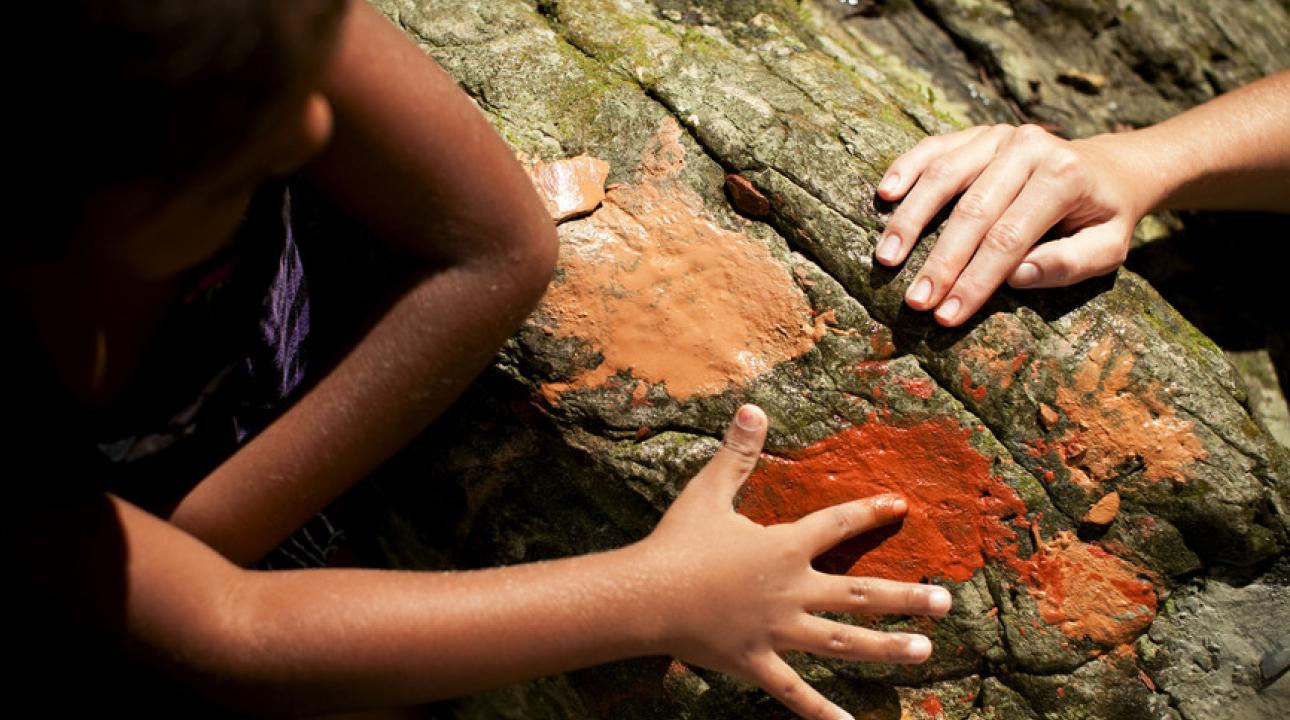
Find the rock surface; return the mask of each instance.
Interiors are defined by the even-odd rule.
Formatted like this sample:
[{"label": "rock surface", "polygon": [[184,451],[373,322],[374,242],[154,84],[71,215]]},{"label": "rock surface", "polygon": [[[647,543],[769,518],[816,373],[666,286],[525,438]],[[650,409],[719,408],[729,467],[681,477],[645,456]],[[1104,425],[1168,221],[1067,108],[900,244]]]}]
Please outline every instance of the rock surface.
[{"label": "rock surface", "polygon": [[[948,331],[902,305],[903,290],[935,237],[922,243],[907,267],[892,271],[870,261],[886,210],[874,203],[874,187],[889,162],[923,136],[973,122],[1034,119],[1076,135],[1153,122],[1225,90],[1290,64],[1290,14],[1278,2],[875,1],[850,6],[746,0],[693,4],[672,0],[473,0],[455,3],[382,0],[375,3],[458,79],[516,151],[547,169],[548,197],[580,197],[551,204],[563,246],[556,282],[539,309],[457,407],[387,472],[379,487],[386,510],[373,532],[389,563],[397,567],[464,568],[529,561],[619,546],[645,536],[684,482],[708,459],[735,407],[751,400],[772,419],[766,458],[739,497],[739,511],[763,523],[789,520],[826,504],[889,488],[907,494],[911,514],[898,532],[845,545],[820,559],[828,570],[937,582],[951,589],[956,605],[947,619],[853,618],[859,624],[926,631],[937,649],[923,666],[898,668],[792,656],[802,675],[861,718],[1194,718],[1218,671],[1172,672],[1206,611],[1244,633],[1237,596],[1290,610],[1284,574],[1239,587],[1290,551],[1290,456],[1247,411],[1245,387],[1221,350],[1128,270],[1063,291],[1002,292],[964,328]],[[784,717],[766,694],[717,674],[659,658],[592,669],[462,700],[442,711],[452,717]],[[1263,696],[1242,692],[1212,717],[1269,717]],[[736,192],[765,201],[764,212],[731,207]],[[1182,596],[1199,608],[1184,620],[1170,602]]]}]

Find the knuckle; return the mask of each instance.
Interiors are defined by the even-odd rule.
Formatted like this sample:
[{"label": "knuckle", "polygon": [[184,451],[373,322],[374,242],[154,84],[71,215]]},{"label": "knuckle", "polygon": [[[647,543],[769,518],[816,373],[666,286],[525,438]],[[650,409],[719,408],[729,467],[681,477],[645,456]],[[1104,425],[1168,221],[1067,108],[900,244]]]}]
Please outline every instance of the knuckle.
[{"label": "knuckle", "polygon": [[846,653],[852,650],[855,644],[854,639],[850,633],[840,629],[830,632],[826,645],[829,652],[836,653]]},{"label": "knuckle", "polygon": [[1022,144],[1031,145],[1047,142],[1052,136],[1040,126],[1033,124],[1024,124],[1015,129],[1014,136],[1017,142]]},{"label": "knuckle", "polygon": [[791,679],[785,680],[779,683],[779,696],[785,703],[791,705],[800,702],[806,694],[804,683],[801,679],[796,677]]},{"label": "knuckle", "polygon": [[1024,246],[1024,239],[1020,228],[1015,223],[1001,221],[992,226],[983,239],[982,246],[988,250],[1004,254],[1009,254]]},{"label": "knuckle", "polygon": [[1066,147],[1062,147],[1051,151],[1046,157],[1045,162],[1046,170],[1052,177],[1063,180],[1077,180],[1083,175],[1083,163],[1078,154]]},{"label": "knuckle", "polygon": [[856,519],[852,510],[845,507],[840,507],[833,510],[832,517],[836,530],[840,533],[849,533],[856,524]]},{"label": "knuckle", "polygon": [[740,458],[747,460],[755,460],[759,455],[759,450],[757,446],[742,438],[737,437],[733,438],[728,437],[722,440],[722,446],[730,452]]},{"label": "knuckle", "polygon": [[955,208],[954,215],[963,220],[970,221],[979,221],[985,218],[986,212],[986,204],[984,198],[978,193],[969,192],[960,198]]},{"label": "knuckle", "polygon": [[857,578],[850,583],[849,592],[852,601],[858,604],[866,604],[870,601],[876,585],[873,579],[869,578]]},{"label": "knuckle", "polygon": [[957,173],[957,167],[953,162],[943,158],[938,158],[929,164],[924,174],[930,180],[936,182],[942,182],[952,179]]}]

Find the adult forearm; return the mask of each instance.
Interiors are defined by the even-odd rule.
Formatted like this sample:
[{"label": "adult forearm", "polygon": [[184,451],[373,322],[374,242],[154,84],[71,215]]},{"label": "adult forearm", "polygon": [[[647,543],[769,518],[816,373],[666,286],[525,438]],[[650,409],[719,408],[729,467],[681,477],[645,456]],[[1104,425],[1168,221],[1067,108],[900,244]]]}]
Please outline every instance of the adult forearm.
[{"label": "adult forearm", "polygon": [[1154,126],[1122,135],[1094,137],[1115,144],[1125,174],[1135,179],[1133,185],[1143,190],[1145,209],[1234,209],[1290,211],[1290,71],[1283,71],[1225,94]]}]

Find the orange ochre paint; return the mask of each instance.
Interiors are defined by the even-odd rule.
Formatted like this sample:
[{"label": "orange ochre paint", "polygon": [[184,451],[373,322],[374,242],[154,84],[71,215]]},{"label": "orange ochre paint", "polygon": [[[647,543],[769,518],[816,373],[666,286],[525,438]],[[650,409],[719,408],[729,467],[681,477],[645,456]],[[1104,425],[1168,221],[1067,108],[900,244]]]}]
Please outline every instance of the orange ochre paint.
[{"label": "orange ochre paint", "polygon": [[1208,456],[1205,448],[1193,431],[1193,423],[1177,416],[1175,408],[1160,398],[1167,391],[1154,381],[1135,381],[1130,374],[1136,361],[1132,353],[1115,350],[1111,338],[1103,338],[1090,351],[1073,374],[1073,384],[1058,387],[1055,402],[1074,426],[1056,443],[1075,483],[1093,492],[1098,484],[1117,475],[1121,466],[1131,461],[1140,460],[1144,467],[1143,475],[1148,482],[1169,479],[1185,482],[1190,476],[1190,465]]},{"label": "orange ochre paint", "polygon": [[872,422],[843,431],[783,458],[766,457],[747,483],[740,497],[739,512],[762,524],[789,522],[822,507],[887,492],[901,493],[910,505],[899,530],[857,559],[846,572],[853,575],[874,575],[908,582],[933,577],[965,582],[990,558],[1015,552],[1016,534],[1006,523],[1007,519],[1024,516],[1027,508],[1012,488],[990,472],[991,460],[970,446],[967,432],[950,418],[938,418],[904,427]]},{"label": "orange ochre paint", "polygon": [[1102,646],[1128,642],[1152,622],[1157,607],[1154,587],[1133,564],[1063,532],[1028,559],[1019,556],[1015,525],[1025,522],[1026,507],[1013,488],[991,472],[991,460],[971,446],[968,431],[949,418],[938,418],[904,426],[872,422],[845,430],[783,457],[765,456],[740,493],[738,511],[760,524],[791,522],[811,512],[835,504],[887,492],[900,493],[909,503],[909,512],[895,531],[869,533],[824,555],[825,564],[851,575],[882,577],[911,583],[933,578],[964,582],[989,561],[1001,562],[1014,570],[1035,600],[1044,621],[1072,638],[1087,638]]},{"label": "orange ochre paint", "polygon": [[939,718],[944,716],[944,712],[943,707],[939,699],[934,695],[929,695],[920,702],[922,708],[929,718]]},{"label": "orange ochre paint", "polygon": [[569,389],[601,386],[621,371],[652,385],[664,384],[669,395],[679,400],[718,392],[746,383],[779,364],[808,352],[836,320],[836,313],[825,312],[812,319],[808,300],[764,242],[725,228],[705,208],[703,199],[677,176],[686,164],[680,126],[668,117],[643,152],[633,183],[611,187],[596,211],[584,219],[560,224],[562,249],[557,279],[545,296],[540,311],[555,322],[548,333],[587,340],[603,356],[603,363],[565,382],[544,385],[543,393],[551,401]]}]

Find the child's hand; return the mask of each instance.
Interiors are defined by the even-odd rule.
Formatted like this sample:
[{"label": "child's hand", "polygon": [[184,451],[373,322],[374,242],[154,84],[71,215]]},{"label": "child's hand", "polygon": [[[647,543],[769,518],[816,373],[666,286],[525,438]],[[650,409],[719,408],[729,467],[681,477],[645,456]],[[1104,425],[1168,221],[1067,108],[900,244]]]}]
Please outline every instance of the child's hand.
[{"label": "child's hand", "polygon": [[[1062,140],[1033,125],[1018,127],[997,124],[925,139],[893,162],[879,185],[879,197],[889,201],[901,200],[876,248],[876,258],[891,267],[903,261],[928,223],[954,197],[962,194],[944,227],[936,245],[906,293],[906,302],[917,310],[935,309],[936,320],[947,327],[959,325],[977,311],[1004,280],[1015,287],[1050,287],[1067,285],[1115,270],[1125,259],[1132,230],[1152,203],[1147,197],[1154,189],[1133,180],[1124,165],[1136,162],[1125,155],[1136,150],[1132,134],[1103,136],[1074,142]],[[1054,226],[1062,239],[1034,246]]]},{"label": "child's hand", "polygon": [[731,501],[757,461],[766,433],[766,418],[760,409],[748,404],[739,410],[716,456],[691,481],[648,539],[639,545],[648,567],[659,574],[669,596],[659,598],[660,650],[687,662],[722,671],[757,684],[802,717],[832,720],[851,717],[803,681],[779,655],[782,651],[798,650],[842,659],[894,663],[920,663],[932,652],[929,640],[919,635],[880,632],[826,620],[810,613],[821,611],[879,614],[945,615],[951,604],[950,594],[940,587],[820,573],[812,568],[811,559],[845,539],[899,519],[907,509],[903,498],[878,496],[826,508],[793,523],[764,527],[734,512]]}]

